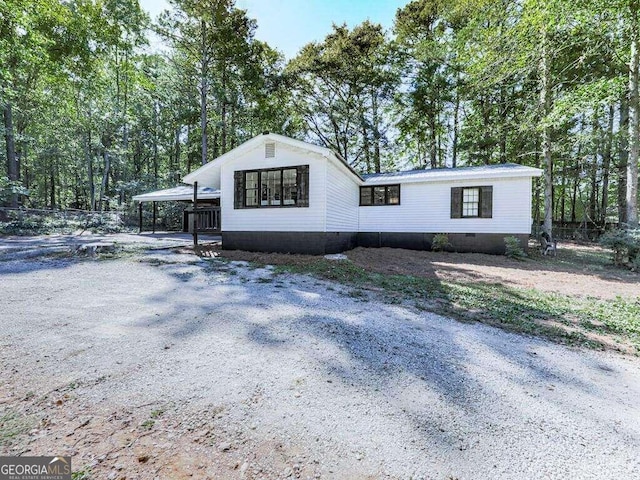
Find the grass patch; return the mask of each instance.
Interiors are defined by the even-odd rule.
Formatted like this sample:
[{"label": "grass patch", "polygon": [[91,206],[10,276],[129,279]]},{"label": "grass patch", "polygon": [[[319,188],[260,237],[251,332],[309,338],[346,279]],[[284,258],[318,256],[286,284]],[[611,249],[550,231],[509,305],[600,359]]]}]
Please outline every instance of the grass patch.
[{"label": "grass patch", "polygon": [[140,425],[143,430],[151,430],[155,424],[155,420],[151,419],[147,419],[149,420],[146,420]]},{"label": "grass patch", "polygon": [[71,476],[72,480],[90,480],[91,478],[91,471],[89,467],[86,467],[81,470],[73,472]]},{"label": "grass patch", "polygon": [[163,408],[161,408],[159,409],[154,410],[150,413],[150,417],[153,419],[156,419],[163,415],[165,411]]},{"label": "grass patch", "polygon": [[496,283],[476,282],[466,284],[407,275],[393,275],[370,272],[348,261],[331,261],[319,259],[304,265],[278,265],[275,272],[302,273],[340,282],[356,288],[377,291],[388,303],[397,303],[409,299],[417,308],[454,317],[464,321],[479,321],[517,332],[544,336],[567,344],[582,345],[592,348],[604,348],[605,344],[599,336],[617,337],[631,344],[636,352],[640,354],[640,300],[619,297],[614,300],[604,300],[593,298],[580,298],[528,289],[518,289]]},{"label": "grass patch", "polygon": [[31,426],[30,422],[26,417],[22,416],[10,410],[0,416],[0,446],[6,447],[12,445],[18,437],[28,432]]}]

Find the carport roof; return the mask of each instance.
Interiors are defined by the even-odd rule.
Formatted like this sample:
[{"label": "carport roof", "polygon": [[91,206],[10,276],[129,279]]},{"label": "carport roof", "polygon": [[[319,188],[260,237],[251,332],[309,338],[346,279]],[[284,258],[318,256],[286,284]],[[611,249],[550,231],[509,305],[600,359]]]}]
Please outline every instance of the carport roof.
[{"label": "carport roof", "polygon": [[[187,185],[181,185],[172,188],[154,191],[134,196],[132,200],[139,202],[168,201],[193,201],[193,186]],[[209,187],[198,187],[197,195],[199,200],[214,199],[220,198],[221,194],[220,190]]]}]

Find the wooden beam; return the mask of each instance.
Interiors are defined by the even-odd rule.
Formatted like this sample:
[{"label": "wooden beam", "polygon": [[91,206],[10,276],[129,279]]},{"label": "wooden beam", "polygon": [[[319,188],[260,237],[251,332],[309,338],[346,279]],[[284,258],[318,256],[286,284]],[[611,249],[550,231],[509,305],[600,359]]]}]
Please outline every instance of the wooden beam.
[{"label": "wooden beam", "polygon": [[198,182],[194,182],[193,205],[193,236],[194,246],[198,246],[198,199],[197,194]]},{"label": "wooden beam", "polygon": [[153,201],[153,219],[152,232],[154,235],[156,230],[156,226],[157,208],[156,201]]},{"label": "wooden beam", "polygon": [[142,210],[143,206],[143,202],[139,202],[139,208],[138,206],[139,214],[139,233],[142,233],[143,223],[143,214]]}]

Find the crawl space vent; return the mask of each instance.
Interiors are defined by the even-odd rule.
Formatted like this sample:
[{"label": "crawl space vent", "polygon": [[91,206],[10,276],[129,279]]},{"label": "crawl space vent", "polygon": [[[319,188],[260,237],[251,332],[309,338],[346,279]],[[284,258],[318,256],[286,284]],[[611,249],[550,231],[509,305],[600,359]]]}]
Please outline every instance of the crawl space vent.
[{"label": "crawl space vent", "polygon": [[274,141],[269,143],[265,143],[265,158],[275,158],[275,145]]}]

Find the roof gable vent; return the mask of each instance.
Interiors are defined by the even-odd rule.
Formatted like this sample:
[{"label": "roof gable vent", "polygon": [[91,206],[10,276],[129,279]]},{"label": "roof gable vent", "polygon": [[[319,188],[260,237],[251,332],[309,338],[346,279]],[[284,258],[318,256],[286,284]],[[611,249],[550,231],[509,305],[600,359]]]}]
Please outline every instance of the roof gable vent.
[{"label": "roof gable vent", "polygon": [[275,158],[275,142],[268,142],[266,143],[265,144],[265,158]]}]

